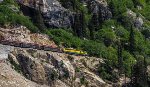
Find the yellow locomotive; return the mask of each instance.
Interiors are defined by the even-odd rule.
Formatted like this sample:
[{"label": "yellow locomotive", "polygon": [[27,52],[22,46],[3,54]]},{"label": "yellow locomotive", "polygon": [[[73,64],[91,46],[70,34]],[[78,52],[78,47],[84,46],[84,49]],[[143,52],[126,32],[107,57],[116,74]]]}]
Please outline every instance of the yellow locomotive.
[{"label": "yellow locomotive", "polygon": [[71,48],[63,48],[63,52],[70,54],[77,55],[82,55],[86,56],[87,54],[87,52],[85,51],[75,49]]}]

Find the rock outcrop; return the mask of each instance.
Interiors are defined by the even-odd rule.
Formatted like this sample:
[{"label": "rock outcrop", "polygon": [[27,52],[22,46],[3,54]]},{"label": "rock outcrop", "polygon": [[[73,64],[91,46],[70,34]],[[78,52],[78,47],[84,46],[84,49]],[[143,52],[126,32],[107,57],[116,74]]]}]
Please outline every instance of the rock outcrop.
[{"label": "rock outcrop", "polygon": [[[74,12],[68,9],[73,8],[72,6],[73,5],[68,2],[65,3],[69,3],[68,4],[67,8],[64,8],[58,0],[18,0],[20,3],[31,8],[33,8],[41,11],[41,12],[43,16],[44,22],[47,26],[47,27],[54,28],[71,28],[74,22]],[[85,5],[89,7],[87,7],[91,13],[96,13],[100,15],[99,18],[99,19],[102,23],[103,21],[111,18],[112,16],[112,14],[108,7],[106,0],[85,0],[83,1],[81,2],[85,4],[87,4]],[[27,13],[28,11],[30,14],[30,10],[27,11],[27,9],[23,8],[24,11],[25,9]]]},{"label": "rock outcrop", "polygon": [[[9,54],[9,57],[8,57],[12,67],[21,73],[28,79],[41,85],[46,85],[54,87],[59,87],[61,84],[61,87],[79,87],[83,86],[90,87],[92,86],[97,87],[106,87],[109,85],[101,79],[94,71],[98,67],[99,63],[100,63],[104,62],[100,59],[98,58],[90,58],[82,56],[72,56],[67,54],[51,52],[47,51],[48,52],[36,50],[30,49],[23,49],[19,48],[21,49],[14,49],[14,51]],[[90,63],[91,65],[92,66],[88,66],[87,63]]]},{"label": "rock outcrop", "polygon": [[27,79],[20,74],[14,70],[13,70],[9,64],[10,63],[0,63],[0,87],[49,87],[45,85],[40,85]]},{"label": "rock outcrop", "polygon": [[56,46],[56,44],[51,40],[50,39],[48,35],[44,34],[35,33],[31,33],[26,27],[22,26],[17,26],[19,27],[7,28],[0,28],[0,34],[2,38],[3,36],[4,40],[5,40],[17,42],[32,43],[34,43],[42,45],[52,45]]},{"label": "rock outcrop", "polygon": [[90,12],[95,13],[100,15],[99,18],[100,21],[103,22],[105,20],[112,18],[112,14],[109,8],[108,9],[108,5],[106,1],[107,0],[85,0],[85,1],[88,5],[87,4],[88,7]]},{"label": "rock outcrop", "polygon": [[131,21],[134,25],[135,27],[139,29],[140,28],[143,26],[144,22],[143,17],[142,18],[139,14],[139,16],[134,12],[133,11],[128,9],[127,12],[127,17],[129,17]]},{"label": "rock outcrop", "polygon": [[[72,13],[68,10],[61,6],[61,4],[56,0],[18,0],[20,3],[31,8],[33,8],[41,11],[41,12],[43,16],[44,22],[48,27],[55,28],[70,28],[71,26]],[[25,12],[30,12],[30,10],[29,10]]]}]

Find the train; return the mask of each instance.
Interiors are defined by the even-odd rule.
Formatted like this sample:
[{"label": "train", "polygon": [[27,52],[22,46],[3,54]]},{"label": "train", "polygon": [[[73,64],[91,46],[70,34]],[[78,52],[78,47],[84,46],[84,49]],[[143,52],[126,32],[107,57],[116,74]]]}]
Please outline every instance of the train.
[{"label": "train", "polygon": [[63,48],[63,52],[67,53],[67,54],[80,55],[87,56],[89,54],[85,51],[79,50],[72,48]]},{"label": "train", "polygon": [[40,50],[48,51],[57,52],[64,53],[72,55],[73,55],[87,56],[88,55],[86,51],[79,50],[72,48],[62,48],[51,45],[42,45],[35,43],[28,43],[17,41],[3,40],[5,39],[0,38],[0,44],[14,46],[14,47],[29,48]]}]

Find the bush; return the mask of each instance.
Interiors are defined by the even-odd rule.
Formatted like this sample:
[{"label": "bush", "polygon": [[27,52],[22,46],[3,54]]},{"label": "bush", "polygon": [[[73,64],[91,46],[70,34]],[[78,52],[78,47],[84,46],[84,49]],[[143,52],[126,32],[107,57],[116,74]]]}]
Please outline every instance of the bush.
[{"label": "bush", "polygon": [[83,45],[82,46],[83,50],[87,51],[88,54],[92,56],[102,57],[103,56],[103,52],[107,51],[105,49],[107,48],[103,45],[105,44],[94,42],[96,41],[84,41]]},{"label": "bush", "polygon": [[112,11],[114,18],[118,18],[122,13],[126,12],[126,5],[125,1],[115,0],[108,0],[110,8]]},{"label": "bush", "polygon": [[127,41],[129,37],[129,33],[124,27],[120,26],[119,25],[116,29],[115,27],[115,32],[118,38],[119,36],[121,40],[126,41]]},{"label": "bush", "polygon": [[52,37],[53,37],[54,41],[59,45],[61,44],[66,47],[69,47],[80,48],[82,44],[82,40],[77,37],[73,36],[73,34],[65,31],[66,30],[60,29],[49,29],[51,30],[47,30],[46,33]]},{"label": "bush", "polygon": [[135,59],[129,52],[125,51],[124,50],[122,56],[123,54],[123,61],[124,73],[128,76],[132,75],[131,74],[131,66],[135,64]]},{"label": "bush", "polygon": [[144,0],[132,0],[134,4],[134,6],[145,6],[146,5],[146,1]]},{"label": "bush", "polygon": [[104,28],[100,30],[96,33],[96,40],[99,41],[103,41],[107,47],[108,46],[109,46],[116,41],[116,36],[114,31],[110,28]]},{"label": "bush", "polygon": [[3,5],[13,5],[18,6],[16,2],[14,1],[16,0],[3,0],[2,3],[0,3],[0,6],[2,4]]},{"label": "bush", "polygon": [[136,49],[135,50],[140,53],[144,52],[147,46],[146,47],[144,36],[141,34],[142,33],[137,30],[135,30],[135,47]]},{"label": "bush", "polygon": [[149,16],[150,12],[150,5],[146,5],[140,12],[146,19],[150,21],[150,14]]},{"label": "bush", "polygon": [[25,26],[33,32],[37,32],[38,30],[39,29],[35,26],[33,24],[28,17],[27,17],[15,12],[10,8],[6,5],[1,4],[0,7],[0,25],[4,26],[6,23],[6,25],[10,25],[14,26],[15,25],[19,25],[17,24]]}]

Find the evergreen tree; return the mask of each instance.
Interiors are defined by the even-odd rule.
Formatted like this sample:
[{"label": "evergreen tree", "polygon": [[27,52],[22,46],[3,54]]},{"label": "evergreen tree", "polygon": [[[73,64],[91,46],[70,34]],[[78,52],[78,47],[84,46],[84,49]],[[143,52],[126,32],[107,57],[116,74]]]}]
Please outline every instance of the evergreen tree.
[{"label": "evergreen tree", "polygon": [[133,26],[131,26],[130,33],[129,41],[130,45],[130,48],[129,49],[132,54],[134,54],[135,48],[135,44],[134,31]]},{"label": "evergreen tree", "polygon": [[131,82],[132,87],[149,87],[148,84],[148,79],[147,70],[147,66],[145,58],[143,58],[142,56],[137,59],[137,63],[134,65],[132,69]]},{"label": "evergreen tree", "polygon": [[46,28],[45,23],[44,25],[44,21],[41,13],[40,10],[38,10],[32,9],[33,16],[32,14],[33,19],[32,19],[34,23],[40,30],[40,31],[44,31]]},{"label": "evergreen tree", "polygon": [[91,20],[89,24],[90,35],[91,39],[94,39],[95,37],[94,32],[98,30],[99,25],[98,14],[97,13],[93,13]]},{"label": "evergreen tree", "polygon": [[99,19],[98,21],[99,16],[98,13],[94,13],[92,17],[92,21],[94,30],[97,31],[98,31],[99,23]]},{"label": "evergreen tree", "polygon": [[122,45],[120,41],[120,40],[119,38],[118,45],[118,64],[119,70],[119,74],[123,74],[123,64],[122,51]]},{"label": "evergreen tree", "polygon": [[81,21],[82,31],[83,37],[88,37],[87,34],[87,29],[86,31],[87,25],[87,23],[85,18],[85,14],[82,10],[81,17]]},{"label": "evergreen tree", "polygon": [[74,23],[73,28],[75,35],[77,35],[77,36],[82,38],[83,36],[83,29],[82,25],[83,27],[82,18],[83,18],[81,13],[77,12],[75,15],[74,19]]}]

